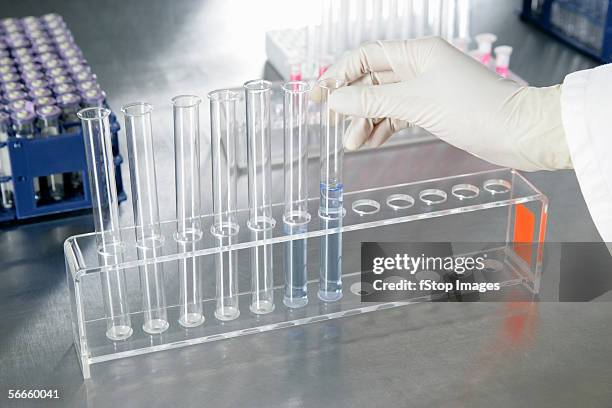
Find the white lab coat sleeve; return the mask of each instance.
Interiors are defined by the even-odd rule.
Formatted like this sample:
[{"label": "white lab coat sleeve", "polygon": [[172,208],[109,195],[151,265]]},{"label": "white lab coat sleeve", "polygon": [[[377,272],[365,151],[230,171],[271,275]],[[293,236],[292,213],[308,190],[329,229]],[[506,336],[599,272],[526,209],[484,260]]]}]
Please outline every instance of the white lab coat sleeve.
[{"label": "white lab coat sleeve", "polygon": [[562,90],[561,104],[562,110],[562,120],[574,168],[585,200],[594,222],[604,242],[612,242],[612,64],[607,64],[593,69],[572,73],[565,78]]}]

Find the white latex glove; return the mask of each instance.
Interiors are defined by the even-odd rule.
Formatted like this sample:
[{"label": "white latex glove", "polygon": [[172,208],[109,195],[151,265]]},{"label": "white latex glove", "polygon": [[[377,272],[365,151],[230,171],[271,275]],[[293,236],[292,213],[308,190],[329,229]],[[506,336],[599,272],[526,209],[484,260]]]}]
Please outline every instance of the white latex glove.
[{"label": "white latex glove", "polygon": [[[344,139],[345,147],[351,151],[366,143],[371,146],[379,146],[396,131],[410,123],[423,128],[445,141],[494,164],[528,171],[564,169],[572,167],[561,118],[561,85],[545,88],[524,87],[510,80],[504,79],[440,38],[432,37],[413,40],[369,43],[346,54],[324,74],[322,78],[336,78],[345,80],[350,86],[335,91],[330,98],[330,109],[354,117]],[[320,99],[319,89],[315,88],[312,99]]]}]

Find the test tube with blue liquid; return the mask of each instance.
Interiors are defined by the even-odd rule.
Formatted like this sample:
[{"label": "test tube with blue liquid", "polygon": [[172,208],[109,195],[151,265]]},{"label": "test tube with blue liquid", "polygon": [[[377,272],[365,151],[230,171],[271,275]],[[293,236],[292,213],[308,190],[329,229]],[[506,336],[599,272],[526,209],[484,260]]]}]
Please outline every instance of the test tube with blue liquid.
[{"label": "test tube with blue liquid", "polygon": [[320,203],[318,212],[322,228],[327,233],[320,238],[320,265],[318,297],[324,301],[336,301],[342,297],[342,235],[340,230],[344,213],[343,202],[343,178],[342,173],[344,149],[343,144],[343,137],[345,130],[345,120],[344,116],[330,109],[328,104],[329,96],[336,90],[345,86],[345,81],[331,78],[319,81],[318,85],[321,89],[320,126]]},{"label": "test tube with blue liquid", "polygon": [[[292,235],[302,234],[307,232],[311,216],[308,211],[308,96],[311,88],[308,83],[301,81],[289,81],[283,85],[284,97],[284,203],[283,226],[285,234]],[[294,308],[304,307],[308,302],[307,291],[307,239],[293,239],[284,243],[284,270],[285,286],[283,302],[287,307]]]}]

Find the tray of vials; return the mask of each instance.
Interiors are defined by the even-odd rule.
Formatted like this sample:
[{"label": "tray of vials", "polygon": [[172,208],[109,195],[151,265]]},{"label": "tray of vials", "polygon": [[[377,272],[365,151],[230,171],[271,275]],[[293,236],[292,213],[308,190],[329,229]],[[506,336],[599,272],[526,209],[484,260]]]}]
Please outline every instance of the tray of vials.
[{"label": "tray of vials", "polygon": [[591,0],[587,1],[571,0],[523,0],[522,19],[538,27],[561,41],[602,62],[606,63],[612,61],[612,17],[609,0]]},{"label": "tray of vials", "polygon": [[[273,84],[263,80],[247,81],[242,90],[222,89],[208,93],[210,120],[210,160],[200,160],[200,96],[184,95],[173,98],[176,201],[176,220],[160,221],[151,105],[140,101],[123,106],[132,194],[133,226],[120,226],[110,138],[108,109],[97,107],[80,110],[88,156],[96,231],[67,239],[64,248],[72,308],[74,344],[85,379],[92,376],[91,366],[117,359],[393,308],[439,298],[439,291],[424,290],[402,300],[385,301],[368,299],[372,288],[363,283],[360,255],[362,241],[413,240],[432,243],[439,239],[464,242],[468,236],[486,243],[476,250],[486,261],[487,268],[470,277],[472,284],[492,279],[511,296],[521,291],[530,299],[538,294],[548,199],[516,171],[504,169],[357,191],[344,191],[342,138],[347,119],[328,107],[328,96],[345,83],[331,78],[320,82],[319,125],[310,124],[308,104],[311,86],[305,81],[290,81],[282,85],[283,144],[271,144]],[[239,139],[246,139],[248,208],[237,208],[238,163],[236,159]],[[272,183],[271,160],[273,149],[280,149],[284,158],[284,183]],[[318,134],[320,171],[308,175],[308,154],[312,134]],[[201,177],[211,177],[212,213],[204,215],[201,204]],[[309,196],[308,177],[320,179],[317,196]],[[272,203],[272,190],[283,190],[284,202]],[[426,270],[429,281],[447,279]],[[460,258],[466,249],[458,245],[452,254]],[[211,171],[200,167],[200,162],[211,162]]]},{"label": "tray of vials", "polygon": [[[93,106],[107,106],[106,96],[61,16],[54,14],[48,14],[40,17],[8,18],[0,20],[0,191],[2,199],[0,205],[0,222],[65,212],[91,207],[81,123],[76,115],[81,108]],[[119,126],[113,114],[110,125],[119,193],[123,197],[120,173],[121,158],[119,154],[118,137]]]}]

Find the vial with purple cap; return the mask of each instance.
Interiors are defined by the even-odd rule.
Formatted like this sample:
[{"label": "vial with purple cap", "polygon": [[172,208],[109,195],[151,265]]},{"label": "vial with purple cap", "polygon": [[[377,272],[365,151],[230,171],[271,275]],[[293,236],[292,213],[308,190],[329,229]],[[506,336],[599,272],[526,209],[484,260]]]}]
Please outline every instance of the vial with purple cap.
[{"label": "vial with purple cap", "polygon": [[104,102],[106,98],[106,94],[102,90],[98,89],[90,89],[81,94],[82,98],[83,105],[86,107],[104,107]]},{"label": "vial with purple cap", "polygon": [[0,82],[4,83],[11,82],[17,82],[21,79],[19,75],[20,74],[18,74],[14,72],[9,72],[4,74],[0,74]]},{"label": "vial with purple cap", "polygon": [[71,132],[79,129],[78,118],[76,114],[80,109],[81,97],[74,93],[69,93],[61,95],[57,98],[58,106],[62,109],[61,119],[63,123],[66,128],[66,131]]},{"label": "vial with purple cap", "polygon": [[13,64],[13,59],[7,56],[3,56],[5,57],[0,57],[0,66],[6,66],[4,65],[12,66]]},{"label": "vial with purple cap", "polygon": [[[47,105],[37,109],[36,113],[38,118],[38,128],[41,136],[46,137],[60,135],[60,129],[59,118],[61,111],[57,106]],[[47,184],[51,198],[55,201],[61,201],[64,197],[64,184],[62,172],[57,174],[52,174],[46,177]]]},{"label": "vial with purple cap", "polygon": [[24,91],[24,85],[20,82],[7,82],[9,83],[4,83],[0,85],[1,91],[5,94],[14,91]]},{"label": "vial with purple cap", "polygon": [[22,71],[21,76],[24,82],[30,82],[34,80],[41,80],[45,79],[45,75],[39,70],[30,70],[26,71]]},{"label": "vial with purple cap", "polygon": [[72,84],[68,83],[62,83],[64,84],[53,85],[52,89],[55,95],[59,96],[68,93],[76,93],[77,91],[76,87]]},{"label": "vial with purple cap", "polygon": [[94,89],[100,89],[100,88],[99,84],[95,81],[85,81],[83,82],[77,82],[76,86],[80,93],[83,93],[89,90]]},{"label": "vial with purple cap", "polygon": [[24,99],[19,99],[13,101],[9,103],[8,108],[9,112],[13,113],[18,111],[25,110],[33,112],[34,110],[34,106],[32,102]]},{"label": "vial with purple cap", "polygon": [[35,132],[35,127],[34,123],[36,116],[31,110],[24,109],[12,113],[11,117],[13,124],[13,129],[15,133],[15,137],[19,138],[28,139],[33,139]]},{"label": "vial with purple cap", "polygon": [[[13,207],[13,190],[12,183],[10,180],[12,173],[10,162],[8,146],[4,145],[3,147],[0,147],[0,179],[4,177],[4,181],[0,181],[0,194],[1,204],[3,208],[8,209]],[[6,143],[8,139],[10,124],[10,118],[8,114],[0,111],[0,143]]]},{"label": "vial with purple cap", "polygon": [[96,82],[98,77],[94,74],[90,72],[80,72],[73,74],[73,76],[74,82],[78,83],[91,81]]},{"label": "vial with purple cap", "polygon": [[37,107],[36,112],[38,119],[38,127],[41,135],[46,137],[51,136],[55,136],[60,134],[60,125],[59,120],[61,113],[61,111],[59,107],[52,105],[46,105],[39,107]]},{"label": "vial with purple cap", "polygon": [[50,89],[46,88],[36,88],[32,90],[29,93],[32,99],[35,99],[43,97],[48,97],[52,96],[52,92]]},{"label": "vial with purple cap", "polygon": [[0,75],[2,75],[12,73],[16,73],[17,71],[15,67],[11,65],[1,65],[0,68]]},{"label": "vial with purple cap", "polygon": [[8,92],[4,95],[4,98],[9,104],[14,101],[19,100],[24,100],[29,99],[27,94],[23,91],[19,90],[16,90]]},{"label": "vial with purple cap", "polygon": [[27,80],[25,81],[26,85],[26,87],[30,90],[36,89],[39,88],[46,88],[48,87],[48,83],[45,79],[39,78],[35,78],[37,79]]},{"label": "vial with purple cap", "polygon": [[56,105],[57,103],[55,98],[51,97],[41,97],[33,100],[33,103],[36,109],[37,108],[49,105]]}]

